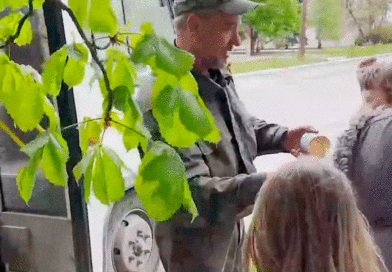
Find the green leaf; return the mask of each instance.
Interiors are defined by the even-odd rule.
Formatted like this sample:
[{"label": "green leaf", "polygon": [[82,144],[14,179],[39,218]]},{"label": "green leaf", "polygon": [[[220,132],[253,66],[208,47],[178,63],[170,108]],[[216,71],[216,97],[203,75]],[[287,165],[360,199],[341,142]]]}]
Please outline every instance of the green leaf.
[{"label": "green leaf", "polygon": [[27,204],[30,199],[31,198],[35,183],[36,177],[37,168],[39,165],[41,161],[42,157],[42,148],[37,150],[36,151],[31,157],[28,162],[28,165],[20,168],[20,169],[17,176],[16,181],[18,188],[19,193],[22,198],[26,203]]},{"label": "green leaf", "polygon": [[84,191],[85,201],[87,202],[89,198],[92,180],[92,172],[95,158],[97,154],[98,147],[94,145],[94,147],[88,149],[88,150],[81,160],[73,169],[73,173],[75,177],[75,178],[78,182],[83,176]]},{"label": "green leaf", "polygon": [[152,107],[152,113],[158,124],[160,131],[166,142],[174,146],[181,147],[189,147],[200,138],[208,141],[215,142],[219,141],[220,136],[219,131],[215,125],[212,117],[198,93],[197,84],[194,79],[189,73],[182,76],[180,80],[175,76],[156,68],[155,73],[157,77],[153,88],[151,101]]},{"label": "green leaf", "polygon": [[116,109],[120,111],[124,111],[127,109],[128,103],[127,103],[130,96],[130,94],[128,88],[125,86],[118,86],[114,89],[113,90],[113,105]]},{"label": "green leaf", "polygon": [[[27,18],[24,23],[21,29],[21,31],[18,37],[18,38],[15,39],[15,43],[19,46],[30,44],[32,39],[32,34],[30,21]],[[16,33],[15,31],[14,35]]]},{"label": "green leaf", "polygon": [[115,163],[122,160],[117,156],[114,161],[113,158],[108,155],[108,151],[113,156],[114,152],[109,151],[111,149],[100,147],[96,158],[95,163],[93,170],[93,187],[95,196],[104,204],[108,204],[110,201],[114,202],[118,200],[124,196],[125,188],[124,181],[122,177],[121,168]]},{"label": "green leaf", "polygon": [[0,0],[0,10],[3,10],[7,5],[8,7],[8,0]]},{"label": "green leaf", "polygon": [[113,72],[113,75],[116,75],[111,77],[111,86],[113,89],[119,86],[126,86],[129,94],[133,94],[135,89],[134,80],[132,79],[136,78],[136,74],[135,70],[126,56],[121,52],[117,51],[115,55],[116,61],[116,65]]},{"label": "green leaf", "polygon": [[191,54],[184,51],[171,45],[167,40],[152,33],[152,34],[145,35],[142,41],[138,42],[135,48],[132,53],[131,58],[133,62],[138,63],[149,64],[152,57],[155,57],[155,66],[160,69],[177,76],[179,78],[183,75],[189,72],[193,65],[194,58]]},{"label": "green leaf", "polygon": [[8,60],[3,54],[1,62],[4,64],[0,66],[0,100],[5,106],[8,112],[16,124],[22,131],[26,131],[34,129],[41,120],[43,116],[44,96],[41,85],[33,80],[30,75],[25,76],[18,65],[13,62]]},{"label": "green leaf", "polygon": [[114,35],[117,28],[117,20],[115,16],[114,12],[110,4],[110,0],[91,0],[89,15],[89,25],[90,29],[94,32],[103,33],[109,33],[111,36]]},{"label": "green leaf", "polygon": [[8,37],[16,33],[18,24],[21,18],[22,18],[22,14],[18,12],[13,12],[8,15],[0,19],[0,41],[4,41],[8,39]]},{"label": "green leaf", "polygon": [[103,129],[103,124],[102,122],[98,122],[87,117],[84,117],[83,122],[83,123],[80,127],[80,131],[79,135],[80,139],[80,144],[82,151],[83,154],[86,154],[88,147],[91,146],[97,145],[100,141],[100,135]]},{"label": "green leaf", "polygon": [[45,0],[33,0],[33,7],[34,9],[38,9],[42,7],[42,5]]},{"label": "green leaf", "polygon": [[33,157],[36,152],[44,147],[49,141],[49,134],[46,132],[39,134],[38,136],[27,144],[24,145],[21,149],[21,151],[28,155],[29,157]]},{"label": "green leaf", "polygon": [[123,119],[119,122],[127,128],[118,132],[123,133],[123,142],[126,149],[128,151],[136,147],[140,144],[144,147],[148,144],[147,143],[148,136],[145,132],[141,130],[141,126],[142,120],[140,112],[133,100],[132,97],[128,97],[127,101],[128,101],[125,113]]},{"label": "green leaf", "polygon": [[73,44],[66,46],[66,51],[68,56],[76,60],[81,60],[85,62],[87,61],[88,57],[88,51],[86,47],[84,45],[76,43],[73,43]]},{"label": "green leaf", "polygon": [[153,34],[155,33],[153,29],[151,24],[148,22],[144,22],[143,24],[142,22],[141,28],[140,26],[141,31],[144,35],[148,35]]},{"label": "green leaf", "polygon": [[[6,40],[12,35],[16,34],[19,22],[23,16],[24,15],[18,12],[13,12],[6,16],[4,18],[0,19],[0,40],[4,42]],[[32,35],[30,22],[29,20],[25,20],[18,38],[15,39],[15,43],[20,46],[23,45],[28,44],[30,43],[32,39]]]},{"label": "green leaf", "polygon": [[79,44],[73,44],[66,47],[67,54],[69,58],[65,66],[64,72],[64,76],[63,81],[70,87],[75,86],[79,84],[83,81],[85,69],[86,61],[87,63],[88,53],[87,49],[83,46]]},{"label": "green leaf", "polygon": [[68,150],[65,140],[58,134],[53,134],[48,131],[49,137],[49,141],[44,147],[42,157],[41,167],[45,176],[49,181],[55,185],[63,186],[67,186],[68,177],[66,169],[66,163],[68,159]]},{"label": "green leaf", "polygon": [[64,72],[64,82],[70,87],[78,85],[83,81],[84,76],[85,62],[73,59],[74,58],[69,58],[65,67]]},{"label": "green leaf", "polygon": [[53,105],[47,97],[45,97],[44,109],[44,113],[49,119],[49,125],[48,129],[49,129],[52,131],[57,131],[60,122],[59,117]]},{"label": "green leaf", "polygon": [[87,18],[88,2],[87,0],[68,0],[68,5],[74,13],[77,20],[80,25],[83,26],[85,23]]},{"label": "green leaf", "polygon": [[185,168],[178,154],[169,146],[161,142],[155,142],[152,148],[145,155],[139,168],[139,173],[135,181],[135,189],[141,201],[149,216],[158,221],[164,221],[170,219],[175,212],[179,209],[184,202],[184,194],[186,178]]},{"label": "green leaf", "polygon": [[19,9],[23,6],[26,5],[28,5],[28,1],[26,0],[8,0],[8,4],[11,8],[12,10]]},{"label": "green leaf", "polygon": [[54,96],[58,96],[60,89],[64,73],[64,69],[66,58],[66,48],[64,45],[61,49],[52,54],[49,60],[45,63],[42,75],[42,79],[45,87],[46,93],[50,94]]},{"label": "green leaf", "polygon": [[134,130],[128,129],[125,130],[123,136],[123,142],[126,149],[128,151],[132,149],[137,147],[139,144],[140,143],[144,148],[142,149],[145,149],[147,145],[147,138],[143,136],[142,132],[135,128],[136,132]]},{"label": "green leaf", "polygon": [[189,186],[188,181],[186,180],[184,180],[184,197],[183,206],[192,216],[192,222],[198,215],[198,213],[197,208],[193,200]]},{"label": "green leaf", "polygon": [[84,186],[84,192],[85,202],[87,203],[89,198],[91,189],[93,173],[92,174],[94,164],[94,160],[91,160],[87,167],[85,172],[84,174],[84,178],[83,182]]},{"label": "green leaf", "polygon": [[200,136],[200,138],[204,138],[207,135],[212,131],[212,125],[208,121],[207,117],[200,106],[195,95],[191,93],[186,91],[182,91],[180,98],[181,104],[179,112],[181,122],[188,130],[193,132]]},{"label": "green leaf", "polygon": [[159,110],[163,115],[167,115],[171,113],[173,109],[178,107],[177,102],[179,98],[181,91],[181,89],[177,84],[174,89],[171,85],[167,85],[160,91],[157,97],[156,104],[156,105]]}]

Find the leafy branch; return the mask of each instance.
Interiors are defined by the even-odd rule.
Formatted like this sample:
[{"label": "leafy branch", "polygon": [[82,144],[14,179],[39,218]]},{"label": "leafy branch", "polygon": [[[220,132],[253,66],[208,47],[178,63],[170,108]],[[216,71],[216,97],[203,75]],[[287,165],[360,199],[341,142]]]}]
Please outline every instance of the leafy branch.
[{"label": "leafy branch", "polygon": [[[28,202],[32,195],[37,168],[41,168],[46,178],[55,185],[66,186],[68,177],[65,165],[70,155],[67,144],[60,132],[77,126],[79,130],[80,144],[83,155],[82,160],[72,169],[76,180],[83,180],[85,200],[89,199],[90,190],[94,189],[94,195],[103,203],[115,202],[124,195],[125,187],[121,172],[126,166],[118,154],[102,144],[105,133],[109,133],[109,126],[115,128],[121,137],[124,147],[128,151],[140,145],[143,149],[144,153],[134,188],[148,214],[157,220],[168,220],[176,210],[182,206],[189,210],[193,217],[197,215],[186,178],[185,167],[177,151],[182,148],[190,147],[199,139],[212,142],[219,141],[219,132],[211,116],[198,93],[197,84],[190,72],[193,65],[193,57],[157,35],[148,22],[141,25],[141,34],[124,31],[116,31],[119,27],[109,0],[73,0],[68,2],[69,7],[58,0],[58,7],[69,15],[77,30],[83,40],[83,44],[66,45],[52,54],[44,66],[42,77],[38,80],[34,75],[37,71],[30,73],[4,55],[0,55],[0,98],[17,127],[24,132],[35,129],[39,131],[37,137],[24,145],[21,151],[29,156],[28,164],[19,170],[17,178],[18,189],[22,198]],[[101,118],[92,119],[86,116],[82,122],[65,127],[60,130],[59,119],[54,106],[47,98],[58,97],[63,81],[70,87],[78,85],[83,81],[85,68],[88,61],[88,52],[90,52],[94,66],[99,68],[99,85],[103,101]],[[142,118],[138,106],[131,96],[135,91],[136,70],[132,64],[149,65],[155,77],[151,100],[152,113],[157,122],[162,141],[153,141],[148,131],[142,124]],[[6,23],[8,28],[0,34],[7,44],[15,43],[19,46],[18,40],[28,43],[23,25],[32,10],[44,0],[37,1],[29,0],[29,13],[23,16],[12,12]],[[93,33],[108,33],[109,42],[103,46],[98,46],[93,34],[89,40],[83,30],[88,20],[88,29]],[[110,48],[114,44],[126,45],[129,56],[116,49]],[[44,116],[48,117],[49,123],[46,131],[38,125]],[[97,50],[105,50],[106,60],[99,59]],[[128,38],[124,42],[123,36],[133,35],[130,45]],[[19,2],[10,8],[17,10]],[[16,141],[13,133],[7,133]],[[18,23],[18,31],[14,31]]]},{"label": "leafy branch", "polygon": [[33,13],[33,0],[29,0],[28,7],[29,5],[29,9],[28,11],[21,19],[18,24],[17,30],[15,34],[9,36],[7,40],[5,41],[3,45],[0,45],[0,49],[2,49],[6,47],[15,41],[19,36],[21,32],[23,26],[25,22]]},{"label": "leafy branch", "polygon": [[110,117],[110,113],[112,109],[113,105],[113,90],[111,89],[109,79],[106,71],[101,61],[99,60],[97,52],[97,46],[92,43],[88,40],[86,36],[74,14],[72,10],[61,1],[59,1],[59,5],[62,10],[66,11],[75,25],[81,37],[88,48],[91,54],[93,59],[96,63],[100,69],[103,75],[104,80],[106,89],[108,93],[108,97],[109,99],[105,113],[105,125],[108,126],[111,119]]}]

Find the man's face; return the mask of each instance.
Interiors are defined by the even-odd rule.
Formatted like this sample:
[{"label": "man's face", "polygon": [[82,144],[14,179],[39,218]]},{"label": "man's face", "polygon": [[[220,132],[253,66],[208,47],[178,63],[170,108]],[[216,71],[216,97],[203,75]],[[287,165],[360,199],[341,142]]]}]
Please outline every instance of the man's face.
[{"label": "man's face", "polygon": [[208,19],[201,19],[195,34],[194,47],[194,53],[196,58],[198,58],[210,68],[219,66],[220,63],[225,63],[228,56],[228,52],[231,51],[234,46],[239,46],[240,43],[238,33],[238,26],[239,16],[226,14],[221,12],[218,12]]}]

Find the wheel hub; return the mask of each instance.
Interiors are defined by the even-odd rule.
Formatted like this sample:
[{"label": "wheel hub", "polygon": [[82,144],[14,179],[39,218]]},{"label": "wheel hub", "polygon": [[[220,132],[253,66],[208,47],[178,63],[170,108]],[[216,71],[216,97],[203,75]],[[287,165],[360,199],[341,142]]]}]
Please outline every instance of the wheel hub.
[{"label": "wheel hub", "polygon": [[147,263],[151,255],[153,243],[153,234],[151,224],[145,212],[141,210],[133,211],[124,217],[121,223],[118,227],[115,234],[115,238],[113,246],[113,258],[115,267],[117,272],[141,272]]}]

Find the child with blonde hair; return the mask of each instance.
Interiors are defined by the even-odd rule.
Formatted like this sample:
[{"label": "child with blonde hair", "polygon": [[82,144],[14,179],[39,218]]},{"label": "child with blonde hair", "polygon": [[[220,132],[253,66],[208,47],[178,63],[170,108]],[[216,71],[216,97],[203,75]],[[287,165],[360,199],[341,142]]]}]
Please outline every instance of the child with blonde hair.
[{"label": "child with blonde hair", "polygon": [[281,272],[379,272],[388,271],[370,233],[368,223],[362,213],[358,210],[355,197],[350,182],[343,173],[332,166],[314,159],[303,156],[297,160],[282,167],[268,178],[261,188],[256,200],[253,214],[253,218],[248,231],[245,246],[245,271],[249,271],[252,266],[256,267],[256,271]]}]

